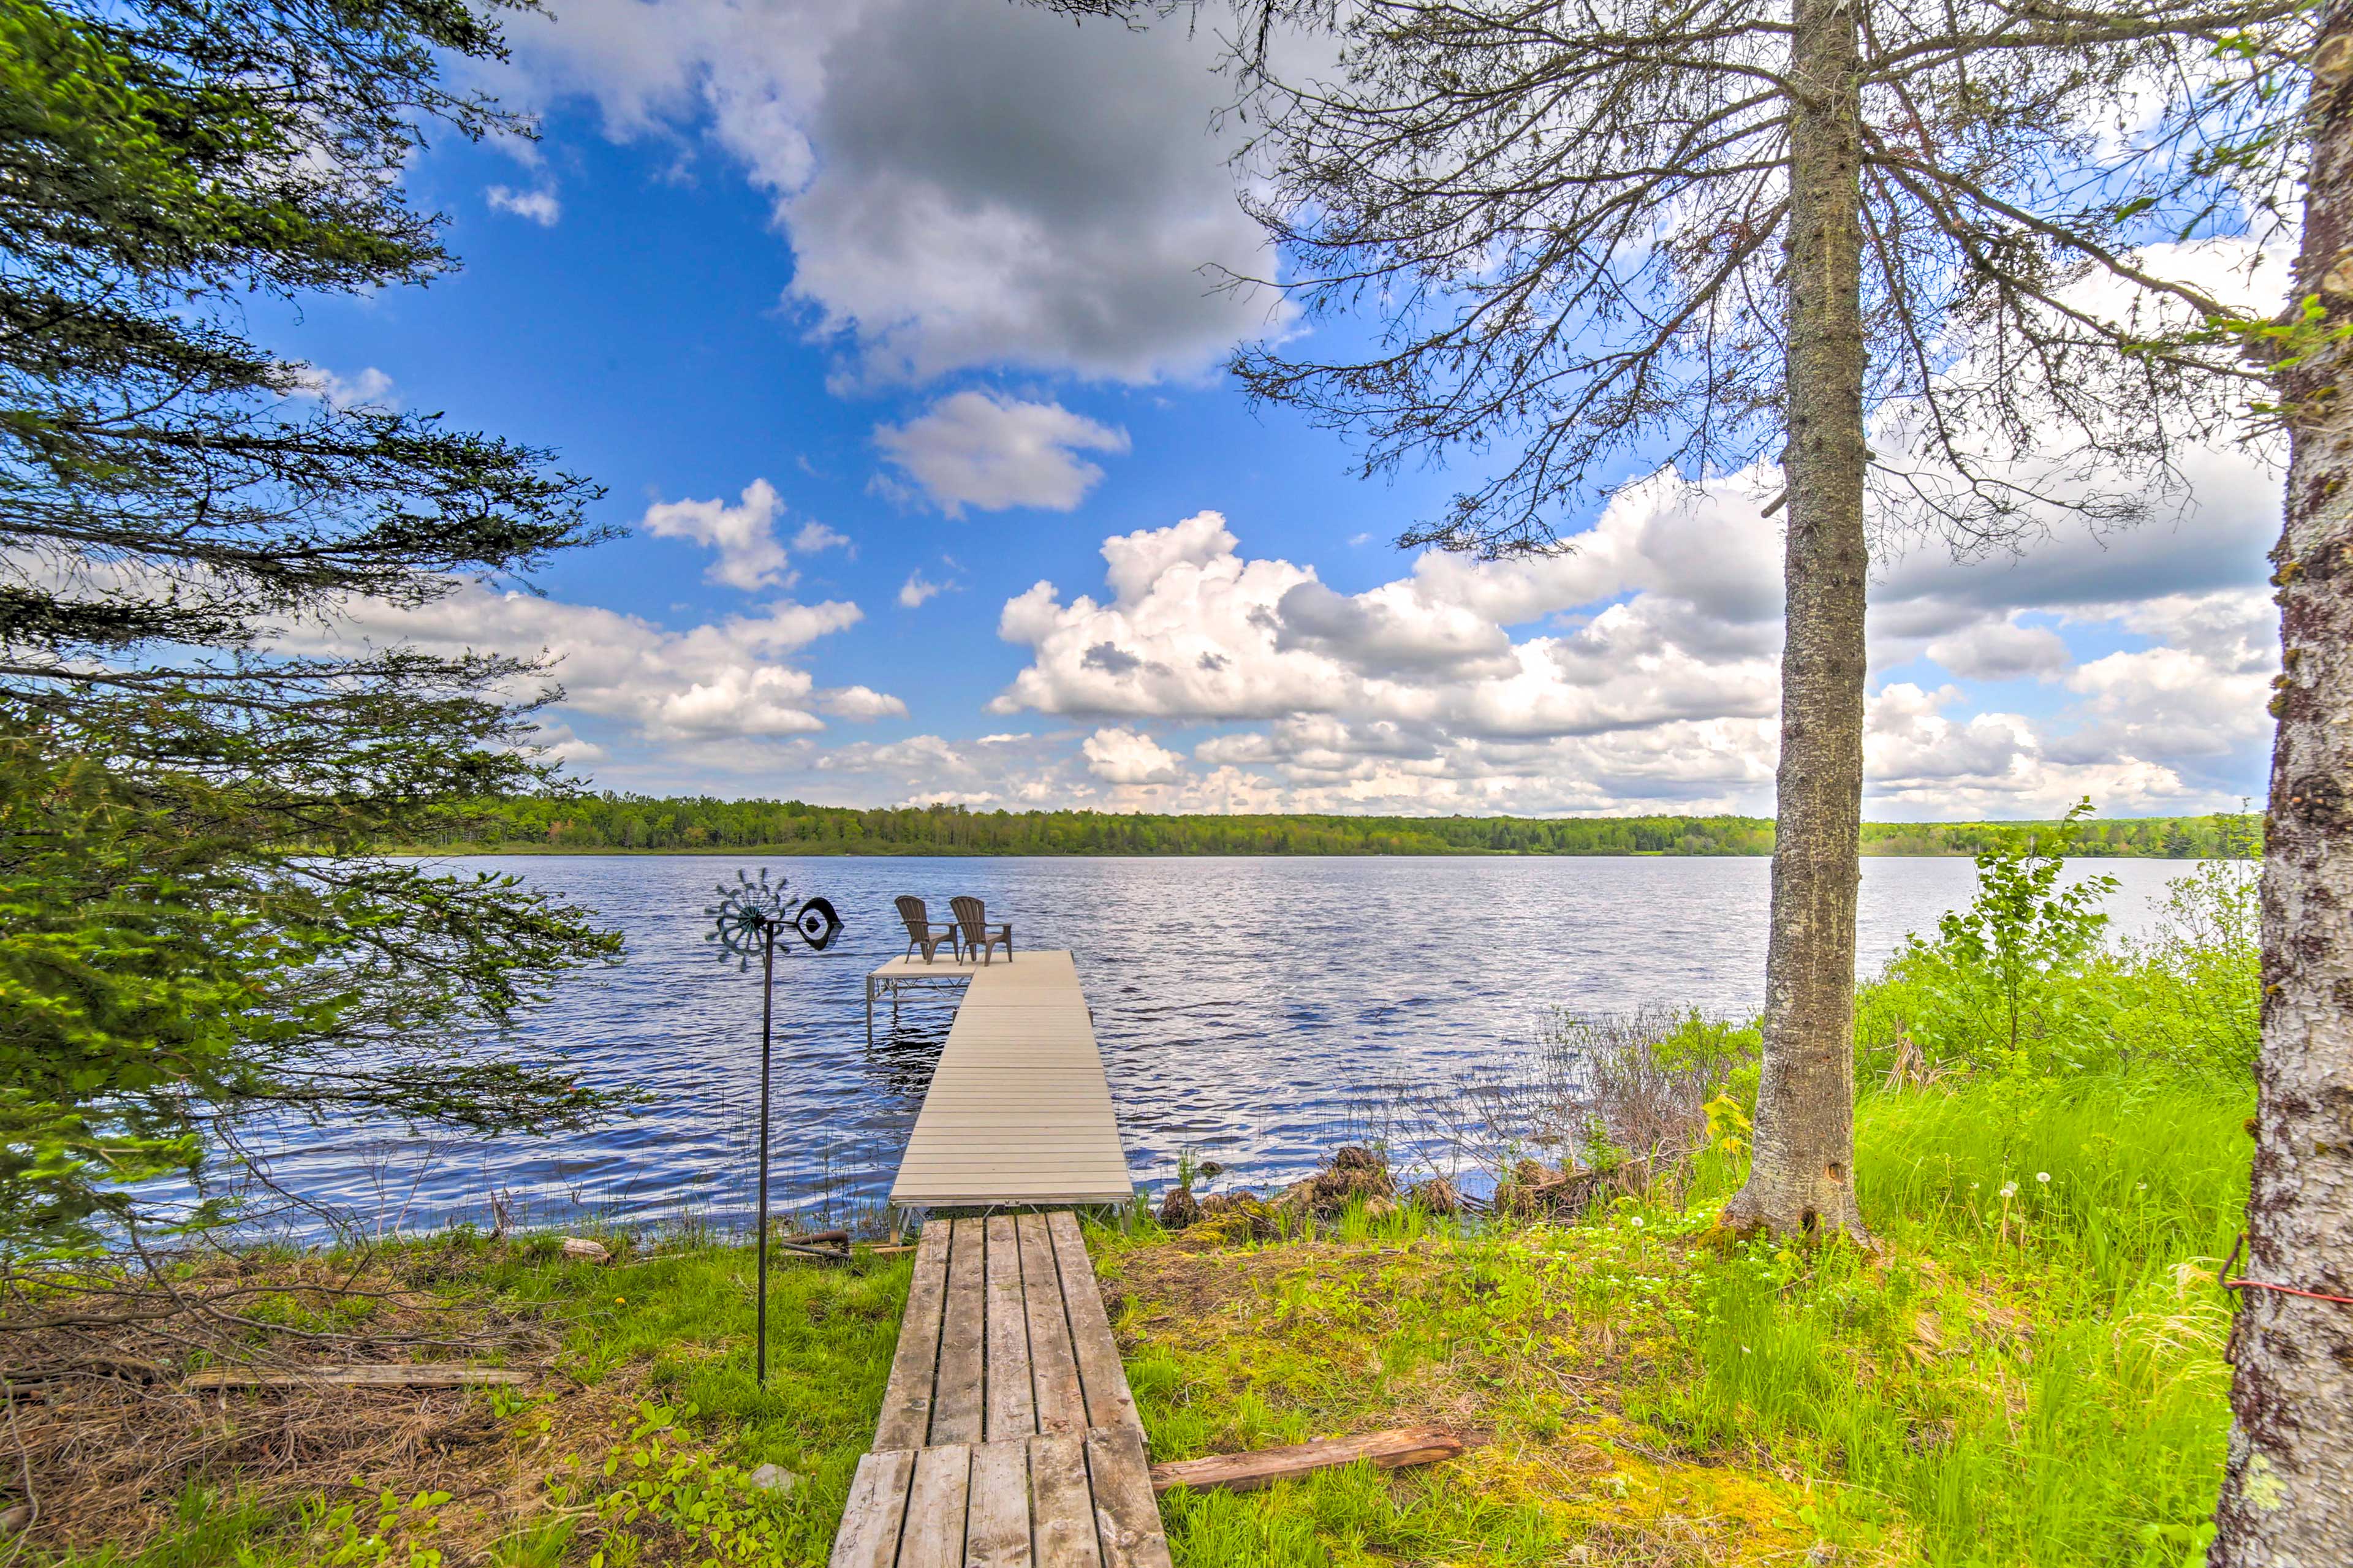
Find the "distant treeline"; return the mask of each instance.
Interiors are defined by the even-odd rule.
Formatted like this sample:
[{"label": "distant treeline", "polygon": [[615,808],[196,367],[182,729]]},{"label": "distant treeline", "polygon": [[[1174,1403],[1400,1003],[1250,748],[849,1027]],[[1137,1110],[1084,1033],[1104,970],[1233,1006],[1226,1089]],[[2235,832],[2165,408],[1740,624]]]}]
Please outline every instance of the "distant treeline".
[{"label": "distant treeline", "polygon": [[[977,811],[952,805],[867,809],[704,797],[659,798],[608,793],[556,800],[534,798],[492,801],[423,848],[443,851],[694,852],[765,850],[796,854],[952,855],[1767,855],[1773,847],[1771,820],[1741,816],[1451,817],[1324,816],[1125,815],[1086,811]],[[2252,853],[2250,818],[2217,816],[2094,820],[2082,826],[2075,853],[2090,856],[2203,858]],[[1881,855],[1974,855],[2021,831],[2048,830],[2050,823],[1864,824],[1863,852]]]}]

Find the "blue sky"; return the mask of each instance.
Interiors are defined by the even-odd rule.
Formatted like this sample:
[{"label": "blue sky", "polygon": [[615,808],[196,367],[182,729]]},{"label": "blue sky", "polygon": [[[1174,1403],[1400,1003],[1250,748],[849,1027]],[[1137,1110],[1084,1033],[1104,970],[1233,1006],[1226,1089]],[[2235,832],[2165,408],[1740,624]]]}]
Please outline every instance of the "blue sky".
[{"label": "blue sky", "polygon": [[[444,211],[463,271],[429,288],[304,306],[262,330],[322,373],[324,395],[379,399],[548,447],[608,489],[596,512],[632,536],[556,562],[534,602],[473,587],[412,616],[359,607],[343,636],[554,653],[568,699],[548,713],[549,737],[579,771],[614,788],[789,795],[841,803],[1523,812],[1769,808],[1778,535],[1757,513],[1762,477],[1627,491],[1565,559],[1495,568],[1398,552],[1388,542],[1443,504],[1461,473],[1356,479],[1352,447],[1282,410],[1252,409],[1218,367],[1231,345],[1286,324],[1271,296],[1215,292],[1203,268],[1269,270],[1209,121],[1220,94],[1207,38],[1071,26],[997,0],[733,5],[704,0],[556,0],[556,18],[514,21],[515,61],[486,81],[543,123],[536,145],[436,145],[411,170],[418,204]],[[2063,533],[2025,559],[1957,564],[1934,550],[1885,553],[1875,592],[1872,811],[1876,817],[2038,815],[2088,792],[2109,812],[2204,810],[2260,792],[2274,642],[2261,558],[2276,526],[2276,477],[2242,451],[2193,454],[2190,515],[2106,545]]]}]

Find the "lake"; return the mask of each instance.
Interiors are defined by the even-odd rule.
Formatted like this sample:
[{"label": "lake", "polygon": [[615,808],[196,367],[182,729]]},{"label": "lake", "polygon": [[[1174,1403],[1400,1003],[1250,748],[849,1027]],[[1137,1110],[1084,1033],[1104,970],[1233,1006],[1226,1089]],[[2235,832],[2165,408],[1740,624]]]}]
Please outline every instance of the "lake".
[{"label": "lake", "polygon": [[[565,1059],[595,1082],[646,1088],[657,1100],[634,1120],[576,1136],[489,1142],[304,1128],[283,1131],[273,1168],[297,1192],[357,1211],[370,1228],[417,1230],[489,1215],[491,1194],[502,1194],[522,1223],[552,1223],[585,1210],[619,1222],[696,1215],[731,1226],[748,1212],[758,1085],[759,976],[715,962],[702,936],[714,881],[763,864],[837,905],[848,929],[831,950],[778,959],[775,1183],[780,1207],[839,1217],[871,1208],[885,1191],[952,1016],[953,999],[908,1003],[894,1027],[886,1004],[870,1047],[864,1031],[863,974],[906,946],[891,899],[915,892],[942,918],[951,894],[977,893],[1023,947],[1067,947],[1078,954],[1134,1174],[1156,1187],[1187,1147],[1262,1188],[1300,1175],[1399,1083],[1434,1089],[1513,1069],[1553,1007],[1599,1014],[1659,1004],[1745,1016],[1761,998],[1769,867],[1766,858],[774,858],[586,857],[470,858],[467,869],[510,869],[595,909],[628,937],[625,963],[568,977],[520,1034],[522,1051]],[[1859,961],[1865,973],[1973,890],[1968,859],[1873,858],[1862,861]],[[2185,861],[2095,860],[2070,867],[2122,883],[2108,905],[2120,932],[2141,931]]]}]

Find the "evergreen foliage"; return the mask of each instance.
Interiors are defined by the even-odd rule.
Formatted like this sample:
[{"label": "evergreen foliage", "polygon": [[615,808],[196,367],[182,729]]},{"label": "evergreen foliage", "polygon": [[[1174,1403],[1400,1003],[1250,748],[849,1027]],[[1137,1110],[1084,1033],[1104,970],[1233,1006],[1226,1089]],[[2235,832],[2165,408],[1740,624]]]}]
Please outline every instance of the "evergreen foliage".
[{"label": "evergreen foliage", "polygon": [[[433,851],[667,851],[963,855],[1769,855],[1774,826],[1768,817],[1655,816],[1554,818],[1314,815],[1196,815],[1056,811],[980,811],[943,805],[867,809],[783,801],[603,794],[500,799],[401,842],[405,848]],[[2200,858],[2253,853],[2235,816],[2118,818],[2079,825],[2067,853],[2078,856]],[[2052,823],[1864,824],[1865,852],[1886,855],[1978,855]]]},{"label": "evergreen foliage", "polygon": [[440,85],[438,60],[500,55],[497,29],[464,0],[391,0],[362,7],[200,0],[0,0],[0,1250],[88,1247],[109,1229],[158,1220],[125,1185],[197,1172],[237,1117],[263,1107],[386,1115],[481,1129],[561,1126],[601,1109],[569,1076],[467,1053],[466,1037],[509,1023],[551,973],[615,951],[583,914],[494,878],[448,877],[374,857],[368,845],[441,831],[470,800],[556,787],[529,750],[527,661],[362,647],[336,620],[355,599],[414,606],[481,576],[510,577],[599,535],[583,510],[596,490],[532,448],[344,397],[331,379],[244,336],[241,299],[419,284],[449,269],[433,216],[408,206],[397,177],[427,128],[525,130],[487,100]]}]

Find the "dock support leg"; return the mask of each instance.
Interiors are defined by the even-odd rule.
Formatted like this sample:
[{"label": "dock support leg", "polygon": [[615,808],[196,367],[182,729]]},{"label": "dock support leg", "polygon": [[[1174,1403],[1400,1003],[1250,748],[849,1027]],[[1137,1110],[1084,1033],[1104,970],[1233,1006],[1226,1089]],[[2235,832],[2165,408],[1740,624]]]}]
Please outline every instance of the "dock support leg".
[{"label": "dock support leg", "polygon": [[873,1041],[874,996],[875,981],[870,973],[865,981],[866,1040],[871,1048]]}]

